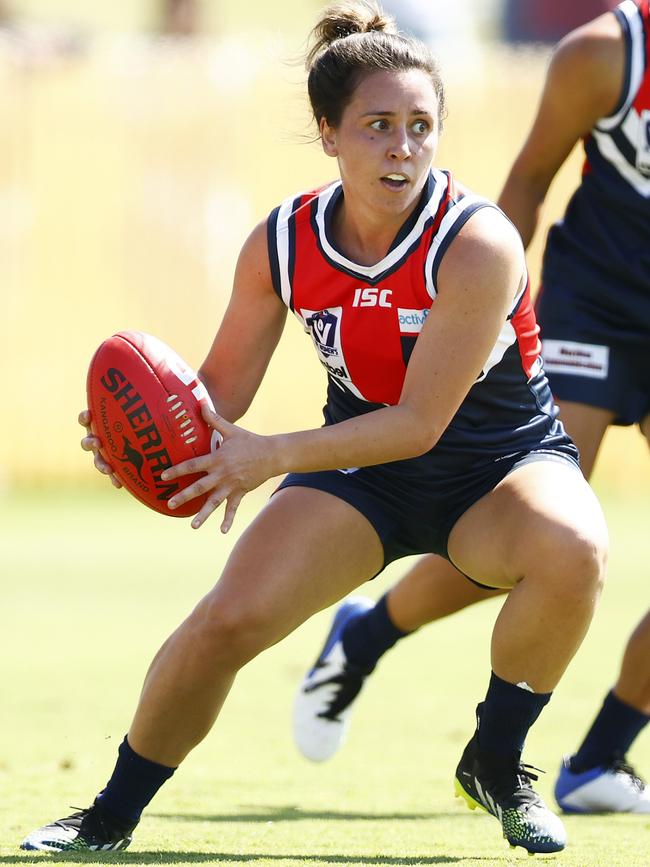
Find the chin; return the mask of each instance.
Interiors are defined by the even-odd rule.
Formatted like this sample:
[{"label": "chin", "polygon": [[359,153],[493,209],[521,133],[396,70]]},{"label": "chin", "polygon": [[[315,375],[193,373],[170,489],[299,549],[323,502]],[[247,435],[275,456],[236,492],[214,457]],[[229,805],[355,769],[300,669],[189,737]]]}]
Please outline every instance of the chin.
[{"label": "chin", "polygon": [[412,189],[411,189],[385,195],[381,204],[379,204],[378,209],[391,214],[399,214],[413,207],[419,200],[421,193],[416,192]]}]

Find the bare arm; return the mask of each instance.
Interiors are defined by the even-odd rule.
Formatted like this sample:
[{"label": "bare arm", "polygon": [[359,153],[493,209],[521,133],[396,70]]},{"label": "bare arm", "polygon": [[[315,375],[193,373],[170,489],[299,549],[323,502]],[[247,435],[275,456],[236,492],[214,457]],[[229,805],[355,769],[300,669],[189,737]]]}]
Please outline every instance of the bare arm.
[{"label": "bare arm", "polygon": [[210,350],[199,371],[199,376],[205,384],[219,414],[233,423],[247,411],[260,385],[284,327],[287,309],[272,288],[265,221],[254,229],[242,248],[235,271],[233,290],[229,304]]},{"label": "bare arm", "polygon": [[577,142],[590,131],[598,120],[612,113],[620,97],[623,86],[625,57],[624,42],[620,26],[613,13],[607,13],[572,32],[559,43],[551,60],[536,117],[528,136],[511,169],[498,203],[518,228],[526,248],[532,239],[538,222],[540,209],[551,182]]},{"label": "bare arm", "polygon": [[524,266],[520,240],[508,222],[495,209],[483,209],[475,214],[462,229],[442,261],[439,273],[439,294],[419,336],[409,363],[402,393],[398,404],[321,429],[281,435],[271,438],[281,472],[332,469],[349,466],[364,466],[413,457],[432,448],[445,430],[482,369],[512,306]]},{"label": "bare arm", "polygon": [[[237,263],[231,300],[211,349],[198,374],[205,384],[217,410],[225,418],[234,422],[246,412],[260,384],[282,332],[286,316],[286,308],[272,288],[265,223],[261,223],[253,231],[243,246]],[[122,486],[118,476],[100,454],[100,440],[91,431],[89,410],[83,410],[77,419],[87,432],[80,443],[84,450],[93,453],[95,466],[102,473],[108,475],[116,488]]]}]

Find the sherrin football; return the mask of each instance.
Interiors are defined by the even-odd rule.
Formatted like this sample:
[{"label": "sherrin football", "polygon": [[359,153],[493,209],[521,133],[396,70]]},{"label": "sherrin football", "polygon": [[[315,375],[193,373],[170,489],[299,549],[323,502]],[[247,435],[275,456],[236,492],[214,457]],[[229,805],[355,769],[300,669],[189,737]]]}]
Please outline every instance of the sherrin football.
[{"label": "sherrin football", "polygon": [[161,480],[161,473],[167,468],[195,456],[203,455],[218,448],[221,436],[206,424],[201,415],[201,402],[206,401],[212,406],[208,393],[196,374],[175,352],[159,339],[139,331],[122,331],[105,340],[96,351],[90,363],[87,379],[87,396],[93,434],[101,441],[100,452],[124,485],[137,499],[155,511],[168,515],[186,517],[196,514],[205,502],[205,494],[172,511],[166,503],[175,493],[191,484],[200,474],[187,475],[169,482]]}]

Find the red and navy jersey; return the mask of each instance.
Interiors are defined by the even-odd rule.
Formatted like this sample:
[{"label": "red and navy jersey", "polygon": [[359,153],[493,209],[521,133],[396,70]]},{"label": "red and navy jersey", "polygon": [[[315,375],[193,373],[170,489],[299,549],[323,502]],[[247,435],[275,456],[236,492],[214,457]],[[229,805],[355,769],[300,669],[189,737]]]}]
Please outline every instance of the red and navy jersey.
[{"label": "red and navy jersey", "polygon": [[[484,207],[496,208],[494,204],[457,187],[449,173],[434,169],[430,174],[418,206],[405,223],[382,261],[366,267],[349,260],[336,246],[332,229],[333,214],[343,194],[340,180],[321,189],[290,198],[272,212],[268,221],[269,254],[275,291],[308,332],[329,379],[326,422],[335,422],[399,401],[410,356],[427,316],[435,314],[439,266],[451,242],[472,214]],[[492,454],[525,450],[545,436],[555,413],[540,359],[540,348],[522,247],[522,276],[518,295],[488,360],[436,450],[445,444],[466,454],[486,451]]]},{"label": "red and navy jersey", "polygon": [[579,295],[590,314],[600,314],[603,325],[602,338],[647,341],[650,333],[650,20],[648,0],[624,0],[613,12],[621,28],[625,49],[624,81],[618,104],[610,116],[599,119],[584,141],[585,160],[581,184],[572,197],[563,219],[550,229],[544,261],[543,285],[555,284]]}]

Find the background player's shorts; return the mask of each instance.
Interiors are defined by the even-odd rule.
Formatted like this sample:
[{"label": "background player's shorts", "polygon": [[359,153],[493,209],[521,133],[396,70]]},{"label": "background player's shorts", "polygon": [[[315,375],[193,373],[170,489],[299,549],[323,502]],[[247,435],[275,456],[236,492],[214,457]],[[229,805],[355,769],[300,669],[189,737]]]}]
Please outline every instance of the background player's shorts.
[{"label": "background player's shorts", "polygon": [[538,296],[536,313],[541,332],[544,367],[554,396],[559,401],[571,401],[615,412],[613,424],[628,425],[641,422],[650,412],[650,337],[645,341],[632,336],[628,341],[619,334],[615,334],[606,320],[607,314],[570,291],[554,287],[550,284],[543,287]]},{"label": "background player's shorts", "polygon": [[416,485],[388,463],[351,471],[336,470],[307,473],[291,473],[282,481],[277,490],[293,486],[313,488],[331,493],[354,507],[365,516],[377,532],[384,549],[384,567],[394,560],[413,554],[436,553],[448,559],[447,542],[453,526],[466,510],[491,490],[514,469],[523,464],[536,460],[562,461],[579,471],[578,452],[570,438],[565,434],[556,440],[553,447],[522,452],[495,460],[482,462],[462,473],[450,473],[446,478],[428,482],[424,479]]}]

